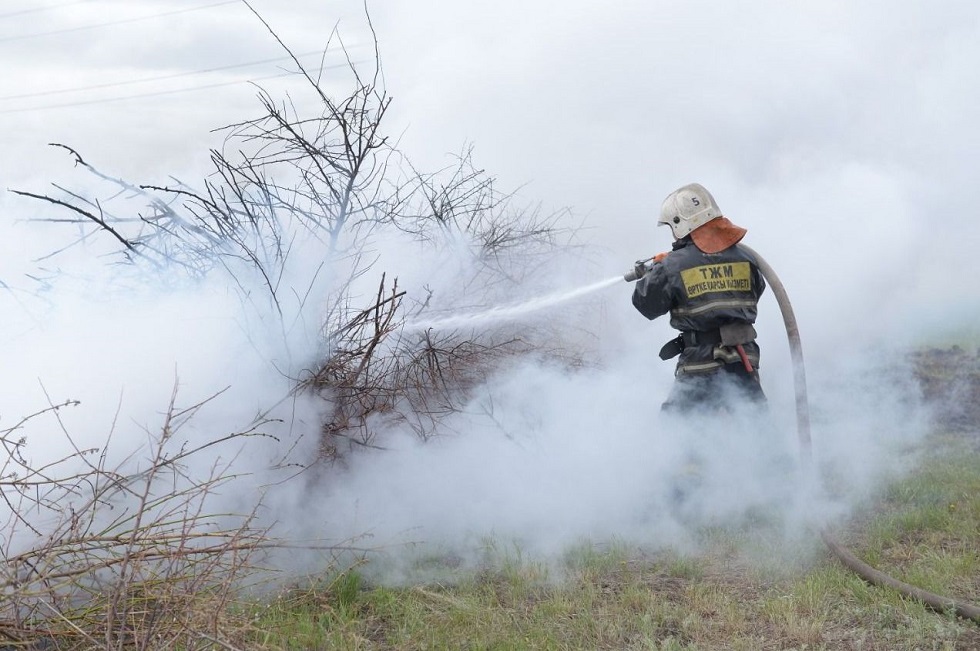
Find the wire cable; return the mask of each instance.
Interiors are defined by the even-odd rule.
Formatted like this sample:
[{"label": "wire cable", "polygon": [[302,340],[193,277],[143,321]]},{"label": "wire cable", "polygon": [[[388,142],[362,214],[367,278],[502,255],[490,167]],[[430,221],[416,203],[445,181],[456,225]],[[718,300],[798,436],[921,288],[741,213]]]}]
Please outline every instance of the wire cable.
[{"label": "wire cable", "polygon": [[0,14],[0,19],[9,18],[34,13],[53,10],[58,8],[80,4],[90,1],[88,0],[73,0],[75,1],[61,3],[56,5],[50,5],[43,7],[39,7],[28,9],[17,10]]},{"label": "wire cable", "polygon": [[224,1],[215,3],[143,16],[95,24],[84,25],[43,32],[38,32],[4,37],[0,38],[0,43],[16,41],[75,32],[148,20],[161,17],[175,15],[233,4],[240,4],[241,0],[222,0]]},{"label": "wire cable", "polygon": [[[0,114],[27,113],[31,112],[123,101],[203,90],[279,78],[301,74],[296,71],[285,71],[276,74],[246,79],[238,79],[224,82],[159,91],[123,96],[88,100],[66,103],[0,110]],[[348,62],[331,66],[326,66],[321,69],[326,70],[348,67]]]},{"label": "wire cable", "polygon": [[277,74],[247,79],[238,79],[226,82],[220,82],[211,84],[159,91],[123,96],[80,101],[67,103],[55,104],[13,109],[0,110],[0,114],[21,113],[99,104],[123,101],[203,90],[284,77],[289,75],[298,74],[294,72],[282,72]]},{"label": "wire cable", "polygon": [[[187,71],[151,77],[69,88],[5,96],[0,96],[0,101],[6,101],[72,93],[100,89],[138,84],[222,71],[285,61],[293,61],[292,57],[288,56],[280,57],[191,71]],[[298,59],[324,54],[322,50],[297,54]]]}]

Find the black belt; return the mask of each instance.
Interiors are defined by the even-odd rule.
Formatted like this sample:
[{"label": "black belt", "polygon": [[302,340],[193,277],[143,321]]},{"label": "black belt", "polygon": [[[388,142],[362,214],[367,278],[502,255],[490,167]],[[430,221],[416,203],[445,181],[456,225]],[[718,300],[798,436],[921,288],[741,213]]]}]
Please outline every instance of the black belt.
[{"label": "black belt", "polygon": [[689,347],[699,345],[713,345],[722,343],[722,336],[720,330],[717,329],[708,331],[683,331],[680,336],[685,346]]},{"label": "black belt", "polygon": [[722,342],[722,337],[720,331],[716,329],[711,331],[683,331],[675,338],[667,342],[661,349],[659,355],[661,359],[667,360],[680,355],[685,348],[700,345],[714,345]]}]

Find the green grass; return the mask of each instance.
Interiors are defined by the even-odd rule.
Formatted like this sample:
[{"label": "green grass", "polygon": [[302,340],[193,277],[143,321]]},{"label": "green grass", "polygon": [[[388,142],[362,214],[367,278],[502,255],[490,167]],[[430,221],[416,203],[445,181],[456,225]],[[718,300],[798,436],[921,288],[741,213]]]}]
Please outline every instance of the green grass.
[{"label": "green grass", "polygon": [[[318,584],[286,591],[270,602],[252,606],[252,629],[242,645],[250,649],[381,649],[568,650],[572,649],[647,650],[739,649],[980,649],[980,625],[934,612],[891,591],[870,586],[841,566],[824,548],[813,544],[802,553],[778,553],[773,539],[778,523],[761,522],[757,529],[705,530],[699,554],[642,550],[617,541],[600,545],[584,542],[568,550],[559,563],[549,567],[525,558],[517,548],[487,543],[487,570],[440,582],[400,587],[368,586],[354,570],[328,578]],[[976,603],[980,601],[980,452],[976,440],[936,437],[933,452],[915,474],[890,486],[840,534],[856,554],[897,578],[930,590]]]}]

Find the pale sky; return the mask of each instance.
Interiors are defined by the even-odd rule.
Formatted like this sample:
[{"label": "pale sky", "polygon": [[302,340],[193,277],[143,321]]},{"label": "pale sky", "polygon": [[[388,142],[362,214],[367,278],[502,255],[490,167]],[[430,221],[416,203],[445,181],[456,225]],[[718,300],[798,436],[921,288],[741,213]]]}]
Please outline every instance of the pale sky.
[{"label": "pale sky", "polygon": [[[531,205],[569,209],[599,263],[596,281],[626,271],[634,260],[670,248],[669,233],[654,226],[663,196],[692,180],[707,185],[728,217],[749,229],[746,241],[774,266],[795,303],[811,370],[836,398],[856,393],[832,381],[857,350],[978,330],[980,292],[976,291],[980,155],[980,3],[963,1],[850,1],[720,0],[519,1],[381,0],[369,4],[391,106],[387,130],[419,169],[435,169],[472,144],[476,163]],[[5,0],[0,11],[0,114],[5,151],[0,160],[2,188],[44,192],[51,182],[79,183],[68,156],[45,145],[51,141],[70,145],[106,173],[140,182],[164,183],[172,174],[192,184],[209,172],[208,149],[221,143],[211,130],[259,114],[253,81],[277,96],[304,97],[288,61],[258,19],[242,3],[201,0]],[[4,356],[8,377],[42,378],[67,394],[73,386],[105,386],[111,412],[125,383],[127,399],[150,411],[168,396],[174,360],[151,372],[146,350],[188,352],[184,328],[200,328],[181,375],[226,378],[235,350],[217,318],[184,314],[164,301],[147,300],[147,318],[162,326],[151,333],[127,306],[91,314],[84,296],[64,305],[77,323],[43,325],[70,338],[31,340],[31,326],[20,325]],[[499,381],[501,419],[545,423],[541,441],[572,439],[555,472],[535,478],[544,509],[561,494],[546,487],[580,476],[578,466],[645,445],[643,414],[624,411],[625,393],[649,382],[650,400],[658,404],[672,377],[669,363],[642,370],[669,333],[632,312],[626,285],[604,291],[613,324],[606,334],[635,359],[583,386],[573,377],[540,378],[521,368]],[[358,64],[370,65],[374,52],[363,3],[350,0],[253,0],[252,5],[302,60],[314,68],[324,48],[325,77],[344,89],[337,32]],[[4,192],[0,197],[0,280],[16,288],[51,241],[25,220],[40,208]],[[461,457],[506,473],[514,449],[495,457],[496,441],[488,447],[440,448],[435,460],[410,449],[411,463],[391,470],[408,484],[422,476],[435,481],[432,467],[459,473]],[[764,379],[777,396],[790,382],[779,316],[770,295],[761,318],[770,372]],[[494,497],[505,519],[529,499],[520,482],[495,495],[495,474],[469,476],[475,495]],[[614,426],[631,435],[607,448],[573,429],[576,422],[595,429],[594,413],[617,413]],[[843,458],[858,458],[842,441],[858,441],[866,420],[833,430]],[[433,528],[452,528],[461,523],[441,521],[454,507],[430,500]],[[573,536],[609,524],[590,522],[577,529],[571,516],[551,523]],[[598,473],[608,496],[621,498],[614,465]],[[537,386],[542,405],[528,408],[515,385]],[[150,375],[164,378],[144,400],[133,384]],[[515,461],[517,467],[542,468],[552,459],[540,449],[541,459]],[[577,498],[580,512],[595,495],[584,484]],[[877,441],[860,441],[860,450],[880,452]],[[578,397],[571,413],[557,394]],[[881,403],[891,397],[867,394],[860,398]],[[394,255],[383,263],[396,270],[401,262]],[[378,502],[397,508],[389,494]],[[4,391],[11,400],[26,389]],[[505,522],[520,531],[521,518]]]},{"label": "pale sky", "polygon": [[[956,245],[977,240],[975,175],[980,139],[975,113],[980,87],[973,68],[980,59],[980,8],[970,1],[914,2],[836,2],[589,1],[472,3],[428,0],[369,3],[392,105],[387,128],[418,168],[435,169],[464,147],[473,144],[477,163],[532,203],[569,208],[589,227],[588,238],[626,262],[669,247],[668,237],[652,227],[662,197],[681,184],[697,180],[712,190],[726,214],[750,229],[750,242],[794,282],[813,282],[820,304],[839,299],[858,272],[864,298],[901,286],[930,301],[919,259],[946,254],[936,237],[951,231]],[[68,143],[105,171],[138,180],[197,179],[208,171],[207,149],[220,141],[210,130],[257,113],[251,80],[281,96],[298,88],[295,77],[271,78],[289,67],[281,51],[252,13],[240,2],[78,0],[73,2],[9,0],[0,16],[0,108],[7,151],[0,164],[4,187],[36,189],[67,176],[68,157],[45,146],[49,142]],[[314,65],[336,26],[353,59],[369,63],[373,52],[361,1],[256,0],[252,5],[306,63]],[[335,35],[324,59],[327,67],[341,63]],[[958,264],[970,264],[963,250]]]}]

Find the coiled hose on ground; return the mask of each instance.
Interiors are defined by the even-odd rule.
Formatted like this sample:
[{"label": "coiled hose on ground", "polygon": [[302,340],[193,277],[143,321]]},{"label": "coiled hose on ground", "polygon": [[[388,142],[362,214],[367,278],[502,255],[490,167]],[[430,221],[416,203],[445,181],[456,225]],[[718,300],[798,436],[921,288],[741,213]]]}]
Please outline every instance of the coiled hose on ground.
[{"label": "coiled hose on ground", "polygon": [[[798,326],[790,301],[784,287],[772,267],[755,251],[744,244],[738,245],[755,257],[758,266],[777,300],[783,319],[789,343],[794,376],[797,424],[801,454],[806,465],[812,467],[812,450],[809,409],[803,355]],[[980,624],[980,607],[969,603],[932,593],[895,579],[863,562],[833,537],[827,529],[822,529],[819,534],[826,545],[842,564],[873,585],[891,588],[905,596],[919,601],[939,612],[954,611],[957,615]]]}]

